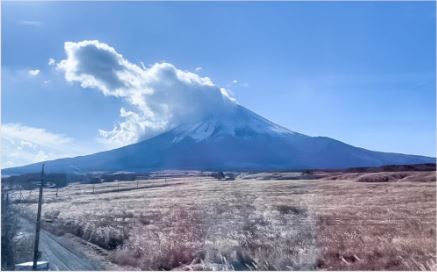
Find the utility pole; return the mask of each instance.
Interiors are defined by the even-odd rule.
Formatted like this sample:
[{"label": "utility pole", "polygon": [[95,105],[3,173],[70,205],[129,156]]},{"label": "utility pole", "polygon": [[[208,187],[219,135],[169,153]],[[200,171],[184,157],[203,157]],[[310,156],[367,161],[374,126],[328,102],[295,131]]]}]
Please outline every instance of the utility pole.
[{"label": "utility pole", "polygon": [[33,270],[37,270],[37,263],[39,255],[39,238],[40,234],[41,216],[41,212],[43,196],[44,176],[44,164],[42,164],[41,177],[41,181],[39,191],[39,197],[38,208],[36,226],[35,240],[34,247],[33,268]]},{"label": "utility pole", "polygon": [[21,203],[24,199],[24,197],[22,193],[22,188],[20,185],[19,189],[20,187],[19,192],[19,202]]}]

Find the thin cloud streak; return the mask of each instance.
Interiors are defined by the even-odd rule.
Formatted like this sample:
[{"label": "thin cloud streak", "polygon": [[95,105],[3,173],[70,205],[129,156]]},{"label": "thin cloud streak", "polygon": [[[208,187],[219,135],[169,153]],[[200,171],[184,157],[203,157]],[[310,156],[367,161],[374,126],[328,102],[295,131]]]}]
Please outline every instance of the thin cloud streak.
[{"label": "thin cloud streak", "polygon": [[40,21],[26,20],[21,20],[18,22],[20,25],[31,26],[36,27],[40,27],[44,24]]}]

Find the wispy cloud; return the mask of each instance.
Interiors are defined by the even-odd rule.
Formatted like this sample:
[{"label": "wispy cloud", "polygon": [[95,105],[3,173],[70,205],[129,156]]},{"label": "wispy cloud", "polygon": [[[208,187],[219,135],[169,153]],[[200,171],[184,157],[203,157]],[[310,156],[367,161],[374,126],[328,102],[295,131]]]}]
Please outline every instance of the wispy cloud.
[{"label": "wispy cloud", "polygon": [[249,87],[249,84],[246,82],[239,82],[239,81],[235,79],[231,81],[232,83],[237,85],[238,83],[238,86],[245,87]]},{"label": "wispy cloud", "polygon": [[29,75],[33,76],[37,76],[40,72],[40,70],[38,69],[32,69],[28,71]]},{"label": "wispy cloud", "polygon": [[29,26],[38,27],[39,27],[43,25],[44,24],[40,21],[28,20],[21,20],[17,22],[21,25]]},{"label": "wispy cloud", "polygon": [[195,70],[197,72],[199,72],[203,70],[203,67],[196,67]]},{"label": "wispy cloud", "polygon": [[2,168],[28,164],[46,160],[87,154],[86,150],[77,144],[72,138],[59,134],[53,133],[41,128],[32,127],[16,123],[7,123],[2,125],[1,129],[2,139]]},{"label": "wispy cloud", "polygon": [[55,59],[51,58],[49,58],[48,63],[49,66],[51,66],[55,65],[56,61],[55,63]]}]

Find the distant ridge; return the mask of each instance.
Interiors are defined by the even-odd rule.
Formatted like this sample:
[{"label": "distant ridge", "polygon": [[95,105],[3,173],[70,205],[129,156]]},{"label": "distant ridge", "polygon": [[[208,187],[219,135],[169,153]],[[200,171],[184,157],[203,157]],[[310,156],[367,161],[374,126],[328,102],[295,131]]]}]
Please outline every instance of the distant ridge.
[{"label": "distant ridge", "polygon": [[[132,172],[145,172],[165,170],[238,171],[281,171],[315,169],[338,169],[364,167],[378,167],[386,165],[392,165],[431,164],[436,163],[435,158],[423,156],[372,151],[349,145],[328,137],[312,137],[288,130],[238,105],[232,113],[217,117],[209,117],[196,122],[184,124],[154,137],[137,143],[112,150],[89,155],[72,158],[59,159],[45,162],[48,172],[82,173],[127,171]],[[30,173],[39,171],[41,167],[41,162],[25,166],[3,169],[1,174],[6,175]]]},{"label": "distant ridge", "polygon": [[349,168],[344,170],[344,172],[389,172],[416,171],[436,171],[436,163],[427,163],[423,164],[401,165],[386,165],[379,167],[367,167]]}]

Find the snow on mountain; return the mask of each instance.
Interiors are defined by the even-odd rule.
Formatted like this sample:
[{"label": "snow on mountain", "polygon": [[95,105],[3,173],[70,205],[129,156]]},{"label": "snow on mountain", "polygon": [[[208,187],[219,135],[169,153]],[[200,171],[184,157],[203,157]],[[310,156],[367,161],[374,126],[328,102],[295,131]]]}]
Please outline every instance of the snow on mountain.
[{"label": "snow on mountain", "polygon": [[[421,156],[372,151],[349,145],[327,137],[312,137],[288,130],[252,112],[241,106],[236,106],[233,110],[221,115],[211,115],[201,120],[183,124],[152,138],[137,143],[112,150],[79,157],[55,160],[46,162],[46,168],[48,172],[105,172],[126,171],[139,172],[171,169],[178,170],[226,170],[243,171],[294,170],[324,168],[340,168],[405,164],[435,163],[435,158]],[[40,171],[41,162],[27,166],[4,169],[3,174],[15,174]]]},{"label": "snow on mountain", "polygon": [[253,134],[263,134],[273,136],[283,136],[296,134],[296,133],[278,125],[240,106],[239,105],[233,113],[220,118],[210,118],[206,120],[189,124],[181,125],[174,129],[174,133],[177,135],[173,141],[175,143],[179,142],[185,138],[190,138],[198,142],[205,140],[211,137],[218,137],[226,135],[231,136],[250,137],[250,134],[245,134],[245,132],[250,132]]}]

